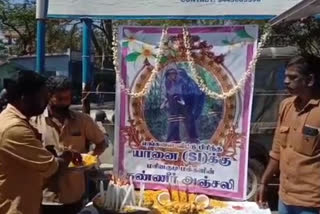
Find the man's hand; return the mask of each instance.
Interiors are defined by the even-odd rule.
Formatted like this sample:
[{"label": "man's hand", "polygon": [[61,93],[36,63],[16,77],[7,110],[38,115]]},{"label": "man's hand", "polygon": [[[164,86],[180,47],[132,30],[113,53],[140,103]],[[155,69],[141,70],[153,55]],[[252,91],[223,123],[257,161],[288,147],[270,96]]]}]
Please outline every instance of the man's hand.
[{"label": "man's hand", "polygon": [[58,158],[59,163],[60,167],[58,168],[67,168],[72,160],[73,156],[72,152],[70,151],[64,151]]},{"label": "man's hand", "polygon": [[97,144],[95,144],[95,146],[94,150],[89,152],[88,154],[95,156],[99,156],[104,152],[107,147],[108,149],[108,144],[105,140]]},{"label": "man's hand", "polygon": [[256,201],[261,208],[268,208],[267,199],[268,185],[273,175],[279,171],[279,160],[276,160],[270,157],[268,165],[262,177],[261,182],[262,183],[259,187],[258,195],[256,197]]},{"label": "man's hand", "polygon": [[264,184],[261,184],[259,187],[258,192],[256,196],[256,202],[259,206],[261,209],[265,209],[268,208],[268,195],[267,197],[268,190],[268,186]]}]

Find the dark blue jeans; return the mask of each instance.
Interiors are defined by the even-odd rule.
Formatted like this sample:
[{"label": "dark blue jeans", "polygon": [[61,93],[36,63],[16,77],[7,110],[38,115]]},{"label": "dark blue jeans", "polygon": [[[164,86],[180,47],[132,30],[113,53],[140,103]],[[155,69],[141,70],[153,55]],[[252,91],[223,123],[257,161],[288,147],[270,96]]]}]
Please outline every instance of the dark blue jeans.
[{"label": "dark blue jeans", "polygon": [[284,204],[281,200],[279,200],[278,209],[278,213],[281,214],[319,214],[320,209],[318,208],[303,207],[297,206],[288,205]]}]

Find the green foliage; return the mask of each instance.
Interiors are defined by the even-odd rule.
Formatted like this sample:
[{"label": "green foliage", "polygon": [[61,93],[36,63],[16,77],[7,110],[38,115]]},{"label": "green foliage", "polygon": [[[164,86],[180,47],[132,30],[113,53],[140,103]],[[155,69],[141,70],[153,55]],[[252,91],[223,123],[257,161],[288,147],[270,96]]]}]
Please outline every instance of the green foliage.
[{"label": "green foliage", "polygon": [[156,78],[152,85],[152,86],[148,94],[145,98],[145,103],[144,110],[145,108],[144,115],[147,125],[153,135],[159,140],[164,141],[166,140],[167,126],[167,114],[166,109],[160,109],[161,105],[165,100],[165,89],[163,85],[163,74],[159,74]]},{"label": "green foliage", "polygon": [[297,46],[300,54],[305,55],[313,55],[320,56],[320,21],[317,19],[311,17],[306,19],[295,21],[283,23],[278,26],[274,27],[273,32],[275,35],[279,35],[278,38],[280,37],[285,38],[285,43],[290,45]]},{"label": "green foliage", "polygon": [[222,25],[224,21],[222,20],[151,20],[147,19],[149,20],[123,20],[117,21],[118,24],[123,25],[131,25],[150,26],[175,26],[194,25]]},{"label": "green foliage", "polygon": [[79,28],[78,25],[79,22],[63,20],[50,20],[47,22],[47,26],[46,41],[47,41],[46,50],[47,53],[58,53],[65,52],[69,49],[74,50],[80,50],[81,46],[81,33]]},{"label": "green foliage", "polygon": [[[223,114],[223,101],[221,100],[216,100],[206,96],[203,110],[202,115],[200,118],[198,127],[200,127],[199,130],[201,130],[200,135],[200,139],[210,139],[212,135],[215,131],[218,126]],[[221,93],[221,89],[219,84],[215,77],[209,72],[203,68],[199,67],[198,68],[199,74],[200,76],[203,80],[205,84],[209,89],[218,93]]]},{"label": "green foliage", "polygon": [[1,57],[6,57],[8,53],[8,50],[6,46],[3,42],[4,41],[0,40],[0,57],[3,58]]},{"label": "green foliage", "polygon": [[[98,20],[100,21],[95,21],[93,24],[93,30],[92,39],[96,55],[95,60],[96,58],[95,63],[100,66],[101,69],[108,68],[112,68],[113,66],[113,55],[112,44],[113,40],[112,33],[112,21],[110,20]],[[123,46],[124,47],[128,47],[129,43],[124,41]]]},{"label": "green foliage", "polygon": [[6,47],[2,40],[0,40],[0,51],[6,49]]},{"label": "green foliage", "polygon": [[35,31],[36,27],[35,14],[35,3],[31,1],[30,5],[20,4],[13,3],[13,1],[3,1],[0,5],[0,26],[3,31],[7,33],[12,35],[16,40],[17,47],[14,47],[14,52],[16,49],[20,49],[20,54],[26,54],[29,47],[34,45]]},{"label": "green foliage", "polygon": [[[34,54],[36,45],[35,41],[36,35],[36,25],[35,12],[36,8],[35,1],[25,1],[25,3],[18,3],[13,0],[2,0],[0,3],[0,27],[4,33],[11,36],[14,41],[10,46],[11,54],[17,55]],[[68,48],[79,50],[80,46],[80,36],[77,29],[75,22],[71,21],[59,20],[49,20],[47,23],[47,53],[60,52],[66,52]],[[70,28],[70,26],[75,25]]]}]

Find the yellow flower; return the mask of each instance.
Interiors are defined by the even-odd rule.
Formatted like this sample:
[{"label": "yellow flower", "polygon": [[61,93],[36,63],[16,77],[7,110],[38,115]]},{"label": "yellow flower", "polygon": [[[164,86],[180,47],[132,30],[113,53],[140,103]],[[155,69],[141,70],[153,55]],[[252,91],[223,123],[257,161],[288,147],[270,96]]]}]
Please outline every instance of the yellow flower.
[{"label": "yellow flower", "polygon": [[83,161],[85,166],[95,165],[97,162],[97,156],[89,155],[84,155],[83,157]]}]

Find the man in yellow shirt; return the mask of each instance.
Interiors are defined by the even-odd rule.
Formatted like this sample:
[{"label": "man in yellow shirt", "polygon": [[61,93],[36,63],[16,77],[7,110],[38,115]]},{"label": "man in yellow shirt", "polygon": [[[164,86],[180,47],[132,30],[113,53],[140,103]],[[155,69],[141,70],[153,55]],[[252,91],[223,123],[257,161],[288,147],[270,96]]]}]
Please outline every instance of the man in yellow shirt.
[{"label": "man in yellow shirt", "polygon": [[40,75],[33,72],[19,72],[16,78],[11,81],[7,89],[7,98],[9,103],[5,110],[0,115],[0,209],[0,214],[40,214],[41,203],[43,186],[46,179],[58,171],[58,166],[66,168],[70,161],[65,161],[60,158],[56,158],[42,146],[40,134],[29,124],[29,118],[41,114],[44,110],[47,104],[48,98],[45,83],[45,79]]},{"label": "man in yellow shirt", "polygon": [[[78,112],[70,110],[69,107],[71,105],[72,95],[72,85],[68,78],[61,76],[55,76],[49,78],[47,81],[47,86],[49,90],[49,103],[47,108],[42,115],[36,118],[35,123],[36,127],[42,135],[43,144],[47,147],[53,147],[56,153],[60,154],[65,148],[69,148],[74,151],[80,153],[87,153],[91,142],[95,147],[91,154],[95,155],[99,155],[103,153],[106,147],[104,135],[96,123],[88,115]],[[84,172],[75,172],[69,171],[60,176],[57,182],[57,190],[47,189],[44,192],[43,207],[44,214],[75,214],[79,212],[82,207],[82,201],[85,191],[85,179]]]},{"label": "man in yellow shirt", "polygon": [[284,100],[280,106],[278,122],[268,165],[261,180],[260,189],[256,199],[258,203],[262,206],[266,205],[268,193],[268,186],[274,174],[280,171],[279,201],[278,206],[278,214],[319,214],[320,210],[320,110],[320,75],[319,71],[320,63],[320,58],[312,56],[297,56],[290,60],[286,67],[284,83],[289,92],[292,96]]}]

